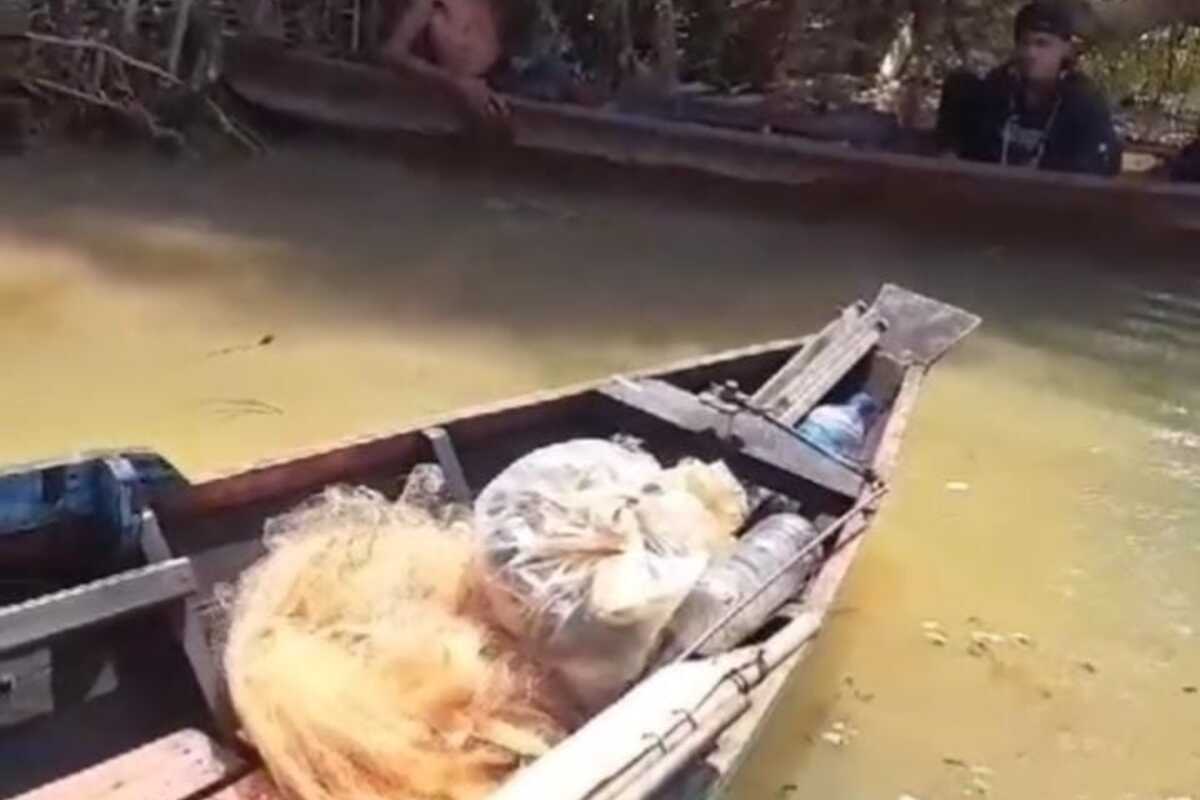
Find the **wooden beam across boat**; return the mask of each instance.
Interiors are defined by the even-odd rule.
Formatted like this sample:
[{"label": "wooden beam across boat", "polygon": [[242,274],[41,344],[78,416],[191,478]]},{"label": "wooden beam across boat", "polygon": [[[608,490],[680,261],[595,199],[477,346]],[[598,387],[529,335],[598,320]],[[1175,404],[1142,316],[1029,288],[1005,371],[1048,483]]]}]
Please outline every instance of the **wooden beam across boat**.
[{"label": "wooden beam across boat", "polygon": [[185,597],[197,587],[189,559],[177,558],[118,574],[10,606],[0,607],[0,655],[24,650],[54,639],[95,626],[114,622],[127,616],[148,611]]},{"label": "wooden beam across boat", "polygon": [[736,446],[752,458],[813,482],[824,488],[850,498],[856,497],[864,489],[865,481],[861,475],[825,455],[812,446],[763,417],[717,409],[705,403],[692,394],[660,380],[648,379],[633,380],[619,379],[600,390],[608,397],[693,433],[711,433],[725,440],[736,442]]},{"label": "wooden beam across boat", "polygon": [[[627,166],[676,169],[767,185],[791,187],[837,196],[860,207],[884,206],[891,209],[921,209],[927,214],[961,213],[982,214],[993,222],[1005,216],[1078,222],[1080,214],[1112,215],[1128,225],[1186,233],[1200,232],[1200,188],[1014,169],[994,165],[856,149],[841,144],[807,140],[799,137],[719,128],[708,125],[510,97],[511,117],[508,145],[520,149],[597,159]],[[291,50],[261,39],[235,38],[227,42],[223,77],[229,87],[244,100],[286,117],[318,125],[366,133],[461,137],[472,133],[449,99],[381,68]],[[477,138],[473,146],[484,146],[487,137]]]}]

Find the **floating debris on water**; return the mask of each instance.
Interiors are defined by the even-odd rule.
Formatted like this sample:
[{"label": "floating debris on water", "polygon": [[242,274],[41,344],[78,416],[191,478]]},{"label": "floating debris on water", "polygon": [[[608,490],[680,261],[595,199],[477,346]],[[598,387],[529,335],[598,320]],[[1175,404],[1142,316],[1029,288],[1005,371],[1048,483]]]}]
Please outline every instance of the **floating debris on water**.
[{"label": "floating debris on water", "polygon": [[941,623],[935,620],[925,620],[921,625],[924,637],[932,644],[939,647],[945,647],[949,642],[949,638],[943,628]]},{"label": "floating debris on water", "polygon": [[991,792],[991,786],[989,782],[980,777],[973,777],[969,786],[963,794],[985,796]]},{"label": "floating debris on water", "polygon": [[256,343],[230,346],[210,351],[205,354],[205,358],[209,358],[249,351],[270,345],[275,341],[275,334],[269,333],[259,338]]},{"label": "floating debris on water", "polygon": [[970,633],[970,638],[972,642],[987,645],[1003,644],[1006,640],[1005,635],[987,631],[975,630]]},{"label": "floating debris on water", "polygon": [[941,762],[946,766],[965,771],[970,777],[963,789],[964,796],[985,796],[989,794],[992,788],[989,779],[994,776],[994,770],[984,765],[973,765],[961,758],[950,756],[944,756]]},{"label": "floating debris on water", "polygon": [[837,747],[843,746],[847,741],[846,737],[842,734],[830,731],[821,733],[821,739],[827,743]]},{"label": "floating debris on water", "polygon": [[201,401],[201,405],[215,415],[224,419],[229,420],[247,416],[276,416],[285,414],[283,408],[255,398],[208,398]]},{"label": "floating debris on water", "polygon": [[988,631],[975,630],[970,633],[970,643],[967,648],[966,652],[970,655],[977,657],[990,653],[994,645],[1003,645],[1007,640],[1004,635]]},{"label": "floating debris on water", "polygon": [[858,733],[857,729],[842,721],[836,721],[830,727],[830,729],[821,733],[820,738],[827,743],[835,747],[842,747],[849,744]]},{"label": "floating debris on water", "polygon": [[843,683],[851,692],[855,699],[865,703],[873,701],[876,693],[864,691],[858,688],[852,675],[846,675],[843,679]]}]

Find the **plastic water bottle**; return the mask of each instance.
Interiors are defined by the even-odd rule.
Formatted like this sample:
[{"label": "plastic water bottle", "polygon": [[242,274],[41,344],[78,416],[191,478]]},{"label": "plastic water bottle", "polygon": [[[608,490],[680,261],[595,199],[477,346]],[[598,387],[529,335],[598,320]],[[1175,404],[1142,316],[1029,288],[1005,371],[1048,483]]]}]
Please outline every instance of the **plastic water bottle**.
[{"label": "plastic water bottle", "polygon": [[858,392],[846,404],[828,404],[817,407],[798,425],[797,432],[801,437],[818,449],[835,458],[852,461],[859,461],[869,424],[878,411],[878,403],[866,392]]},{"label": "plastic water bottle", "polygon": [[[665,644],[658,661],[662,663],[673,659],[707,632],[716,622],[760,588],[767,579],[819,536],[818,532],[808,520],[798,514],[782,513],[767,517],[742,536],[731,555],[711,564],[668,624]],[[819,548],[814,548],[727,622],[697,650],[699,655],[706,656],[732,649],[762,627],[777,609],[801,591],[820,563],[822,555]]]}]

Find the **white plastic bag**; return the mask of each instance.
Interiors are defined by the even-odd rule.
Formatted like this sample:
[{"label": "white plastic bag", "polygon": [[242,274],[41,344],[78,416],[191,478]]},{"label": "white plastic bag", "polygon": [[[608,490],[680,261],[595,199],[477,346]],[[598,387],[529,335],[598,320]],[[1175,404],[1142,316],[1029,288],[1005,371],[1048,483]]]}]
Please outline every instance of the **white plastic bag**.
[{"label": "white plastic bag", "polygon": [[487,600],[498,622],[521,639],[544,664],[555,670],[586,711],[596,711],[615,699],[642,672],[663,628],[698,579],[710,556],[729,551],[733,532],[745,516],[746,497],[725,466],[688,461],[665,471],[651,455],[603,440],[579,439],[536,450],[512,464],[481,492],[475,504],[475,529],[481,537]]}]

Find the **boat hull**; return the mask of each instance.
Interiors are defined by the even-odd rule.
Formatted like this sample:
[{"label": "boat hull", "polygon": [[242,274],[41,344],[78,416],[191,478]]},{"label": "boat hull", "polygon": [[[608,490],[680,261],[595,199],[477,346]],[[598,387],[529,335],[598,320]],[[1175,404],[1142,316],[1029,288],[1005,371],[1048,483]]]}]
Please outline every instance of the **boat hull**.
[{"label": "boat hull", "polygon": [[728,129],[643,115],[509,98],[512,115],[507,139],[474,131],[448,99],[380,68],[284,49],[268,41],[234,38],[227,43],[223,76],[231,90],[248,102],[281,116],[325,127],[375,135],[411,134],[453,140],[471,135],[473,148],[555,154],[639,168],[682,171],[797,191],[815,201],[851,207],[860,212],[876,209],[902,215],[917,209],[922,217],[978,219],[993,227],[1004,222],[1076,230],[1081,216],[1118,219],[1122,229],[1190,235],[1200,231],[1200,190],[1189,186],[1012,169],[993,165],[860,149],[793,136]]},{"label": "boat hull", "polygon": [[[515,459],[538,447],[576,437],[634,436],[665,464],[686,456],[724,460],[742,481],[786,494],[816,521],[847,518],[815,579],[740,650],[681,666],[726,680],[726,664],[745,673],[717,719],[694,726],[642,731],[673,745],[646,748],[622,768],[624,784],[570,796],[619,800],[713,797],[729,784],[829,611],[878,508],[878,482],[890,476],[925,373],[937,358],[978,324],[978,318],[887,286],[871,312],[845,314],[817,337],[770,343],[447,416],[260,464],[192,484],[174,478],[146,484],[140,496],[141,544],[148,565],[0,610],[0,672],[19,666],[21,681],[7,693],[32,711],[20,719],[0,720],[0,762],[9,765],[0,777],[0,796],[31,792],[23,800],[54,800],[85,795],[114,800],[271,797],[252,755],[238,752],[236,724],[229,715],[219,666],[224,620],[221,590],[262,554],[263,522],[332,483],[362,484],[394,496],[413,467],[435,461],[468,492],[483,486]],[[845,371],[828,377],[832,397],[866,389],[889,409],[871,425],[866,444],[868,470],[842,472],[767,421],[723,406],[706,388],[769,386],[812,355],[835,357],[847,331],[882,308],[896,315],[927,306],[931,318],[958,320],[932,333],[898,318],[869,332],[870,355],[851,349],[843,360]],[[164,785],[158,774],[191,776],[205,785]],[[30,631],[24,646],[14,639],[18,621]],[[552,786],[528,796],[566,797]],[[638,692],[636,688],[600,716],[615,710]],[[178,771],[163,765],[173,759],[187,762]]]}]

